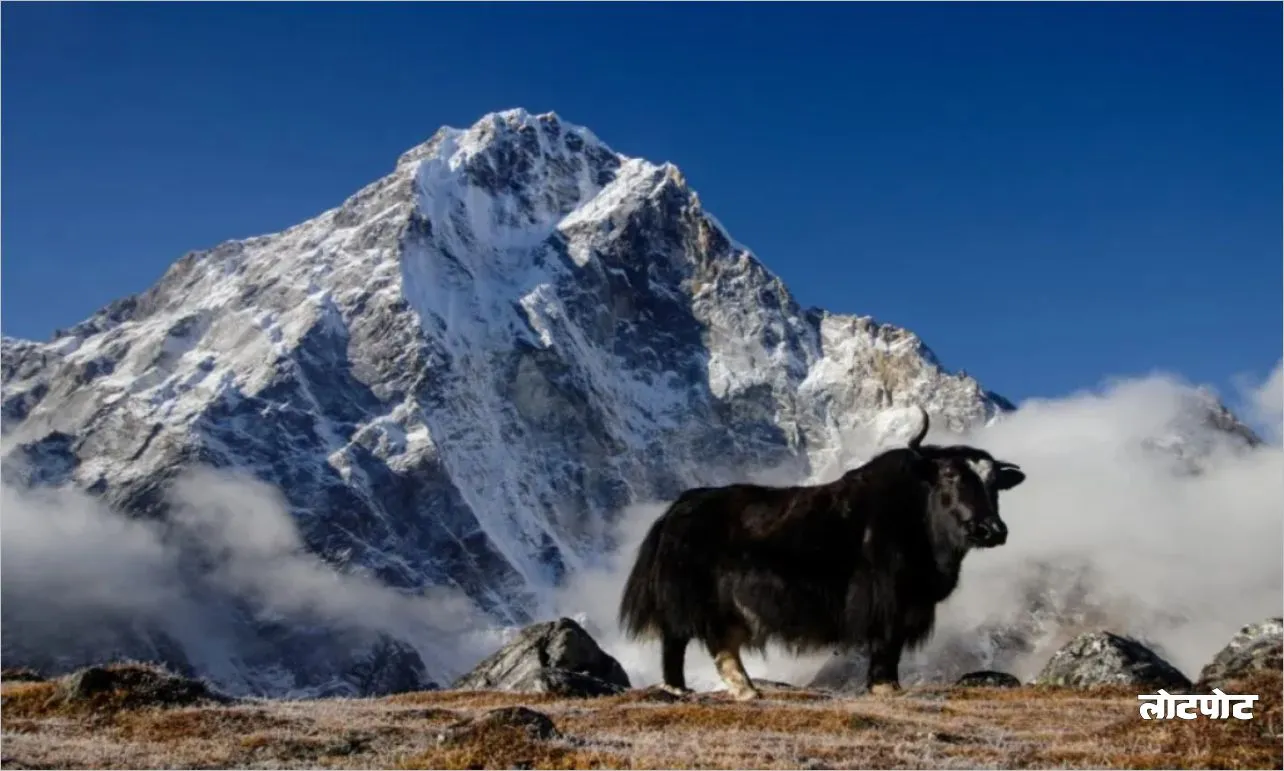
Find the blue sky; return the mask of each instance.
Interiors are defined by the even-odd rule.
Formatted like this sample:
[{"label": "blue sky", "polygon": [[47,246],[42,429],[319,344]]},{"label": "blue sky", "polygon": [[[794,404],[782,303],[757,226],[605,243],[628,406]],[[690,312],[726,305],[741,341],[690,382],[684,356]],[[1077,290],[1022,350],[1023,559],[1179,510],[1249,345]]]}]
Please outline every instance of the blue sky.
[{"label": "blue sky", "polygon": [[334,206],[364,184],[390,171],[396,156],[444,124],[466,126],[488,111],[519,106],[588,126],[619,152],[678,164],[713,213],[791,287],[800,302],[904,325],[919,333],[944,361],[1013,399],[1064,394],[1114,376],[1166,370],[1229,392],[1237,374],[1264,375],[1281,356],[1281,8],[1279,4],[588,4],[4,4],[1,18],[3,181],[0,202],[4,333],[42,339],[117,297],[147,288],[181,254],[234,238],[276,231]]}]

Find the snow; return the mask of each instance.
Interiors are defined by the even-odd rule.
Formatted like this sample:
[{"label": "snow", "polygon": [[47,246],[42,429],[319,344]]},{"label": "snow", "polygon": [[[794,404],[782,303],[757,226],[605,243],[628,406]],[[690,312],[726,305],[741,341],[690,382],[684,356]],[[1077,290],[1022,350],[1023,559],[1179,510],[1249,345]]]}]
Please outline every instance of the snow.
[{"label": "snow", "polygon": [[596,195],[583,201],[579,206],[561,220],[559,228],[564,231],[586,224],[592,224],[622,216],[635,209],[664,181],[664,169],[641,159],[629,159],[624,162],[614,181]]}]

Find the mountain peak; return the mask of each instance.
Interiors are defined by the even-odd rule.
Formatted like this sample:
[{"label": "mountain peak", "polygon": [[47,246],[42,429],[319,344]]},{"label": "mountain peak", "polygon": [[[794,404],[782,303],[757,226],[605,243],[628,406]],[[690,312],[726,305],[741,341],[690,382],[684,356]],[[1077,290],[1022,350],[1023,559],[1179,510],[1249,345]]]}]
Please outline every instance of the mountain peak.
[{"label": "mountain peak", "polygon": [[418,211],[427,219],[447,228],[455,244],[472,245],[488,242],[497,249],[526,248],[547,238],[562,218],[589,201],[615,180],[622,166],[632,160],[615,153],[586,128],[564,122],[553,112],[535,115],[521,108],[487,114],[467,129],[443,127],[429,141],[400,156],[397,171],[413,177]]},{"label": "mountain peak", "polygon": [[[443,154],[450,156],[459,153],[462,162],[480,153],[492,152],[502,148],[533,154],[550,151],[557,153],[562,145],[571,152],[591,152],[613,156],[618,155],[586,127],[566,122],[554,112],[534,114],[523,108],[513,108],[488,113],[466,128],[442,126],[426,141],[403,153],[398,160],[398,166]],[[619,160],[626,160],[622,155]]]},{"label": "mountain peak", "polygon": [[[455,587],[499,623],[528,620],[548,586],[611,547],[611,523],[631,504],[668,499],[685,487],[751,477],[766,469],[791,468],[806,478],[843,459],[843,438],[889,406],[923,405],[943,427],[965,428],[988,420],[1001,406],[971,379],[945,371],[912,333],[865,319],[803,312],[781,281],[708,214],[676,166],[618,155],[588,130],[549,114],[513,109],[488,114],[466,129],[445,127],[401,157],[396,167],[330,210],[278,233],[233,241],[178,259],[154,287],[100,311],[51,344],[5,342],[3,424],[6,468],[30,468],[28,484],[77,486],[132,516],[166,517],[165,489],[175,475],[197,463],[241,471],[278,488],[309,549],[333,565],[359,570],[397,588]],[[279,670],[312,684],[338,674],[342,655],[322,659],[214,663],[265,689]]]}]

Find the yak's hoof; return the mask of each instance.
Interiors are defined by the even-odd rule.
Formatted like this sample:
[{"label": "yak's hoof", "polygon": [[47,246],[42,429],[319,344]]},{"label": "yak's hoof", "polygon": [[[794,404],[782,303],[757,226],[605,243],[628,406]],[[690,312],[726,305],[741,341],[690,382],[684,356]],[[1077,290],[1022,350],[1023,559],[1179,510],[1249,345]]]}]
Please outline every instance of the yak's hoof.
[{"label": "yak's hoof", "polygon": [[659,687],[660,690],[673,696],[681,698],[689,696],[693,693],[693,690],[689,688],[676,686],[667,684],[661,684]]},{"label": "yak's hoof", "polygon": [[744,702],[756,700],[761,698],[761,694],[757,689],[749,688],[732,691],[731,694],[734,700]]},{"label": "yak's hoof", "polygon": [[894,694],[902,690],[899,682],[879,682],[871,685],[869,689],[870,694],[876,696],[885,696]]}]

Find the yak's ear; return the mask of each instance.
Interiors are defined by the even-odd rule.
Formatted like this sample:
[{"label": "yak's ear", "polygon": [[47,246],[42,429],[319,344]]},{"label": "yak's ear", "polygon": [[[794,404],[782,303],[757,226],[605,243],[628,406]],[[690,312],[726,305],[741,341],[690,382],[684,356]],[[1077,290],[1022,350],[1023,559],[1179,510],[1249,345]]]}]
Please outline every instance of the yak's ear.
[{"label": "yak's ear", "polygon": [[999,490],[1009,490],[1021,484],[1026,478],[1025,473],[1020,470],[1018,466],[1004,463],[998,466],[996,478],[996,488]]}]

